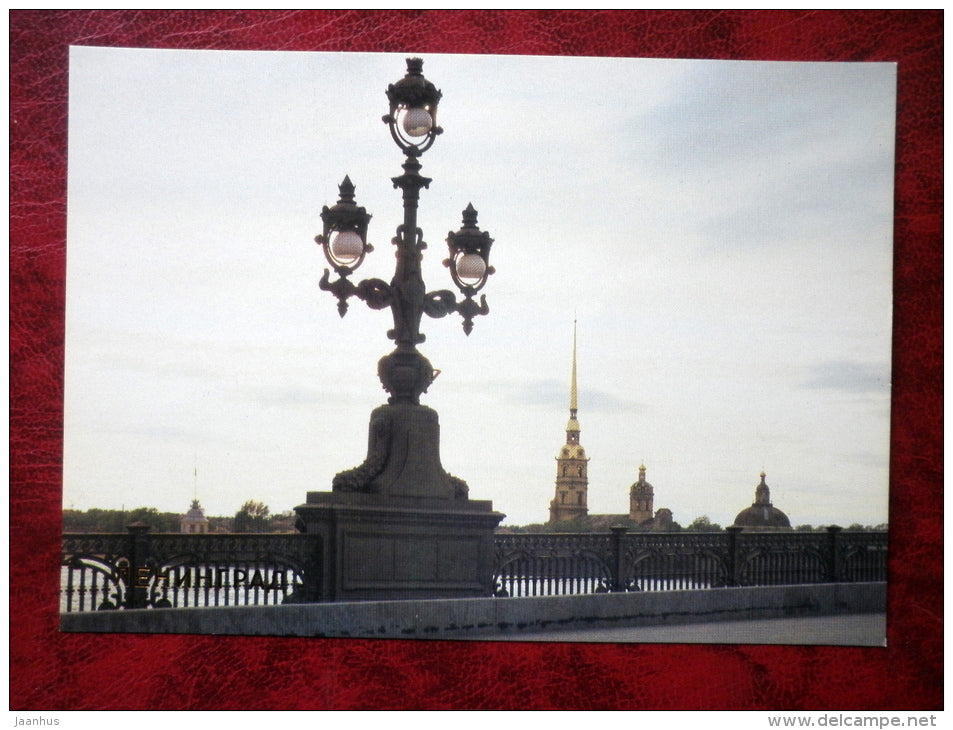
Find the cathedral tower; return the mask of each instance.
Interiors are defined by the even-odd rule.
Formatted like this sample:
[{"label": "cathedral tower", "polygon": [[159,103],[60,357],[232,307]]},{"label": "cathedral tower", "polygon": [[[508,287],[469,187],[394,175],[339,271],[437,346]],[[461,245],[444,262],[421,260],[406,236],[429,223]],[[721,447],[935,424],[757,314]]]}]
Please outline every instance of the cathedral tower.
[{"label": "cathedral tower", "polygon": [[588,515],[587,497],[588,488],[587,467],[588,458],[579,442],[580,428],[577,418],[577,374],[576,351],[576,328],[574,323],[572,366],[570,394],[570,416],[566,430],[566,442],[557,456],[557,471],[555,496],[550,505],[550,524]]}]

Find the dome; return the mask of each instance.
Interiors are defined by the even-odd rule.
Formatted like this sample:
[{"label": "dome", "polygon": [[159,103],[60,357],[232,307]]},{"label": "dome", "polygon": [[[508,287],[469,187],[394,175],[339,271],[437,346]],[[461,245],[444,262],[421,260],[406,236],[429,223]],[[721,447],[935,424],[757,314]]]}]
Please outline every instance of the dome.
[{"label": "dome", "polygon": [[646,481],[646,467],[642,464],[639,468],[639,477],[638,481],[632,484],[630,488],[630,494],[651,494],[655,492],[652,484]]},{"label": "dome", "polygon": [[765,482],[765,473],[761,472],[761,483],[756,487],[755,502],[749,507],[739,512],[734,521],[734,526],[755,529],[761,529],[776,530],[791,529],[790,521],[786,514],[772,505],[770,501],[770,494],[769,489]]},{"label": "dome", "polygon": [[782,511],[770,505],[753,505],[739,512],[733,524],[740,527],[786,529],[791,527],[789,519]]}]

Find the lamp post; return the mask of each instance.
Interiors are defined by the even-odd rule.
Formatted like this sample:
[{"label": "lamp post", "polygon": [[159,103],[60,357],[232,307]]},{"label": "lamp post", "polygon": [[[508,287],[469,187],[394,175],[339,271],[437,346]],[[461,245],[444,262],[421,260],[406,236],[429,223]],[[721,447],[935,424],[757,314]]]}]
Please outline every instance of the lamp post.
[{"label": "lamp post", "polygon": [[348,176],[339,186],[340,196],[337,204],[322,209],[323,232],[314,239],[323,247],[326,259],[339,277],[332,282],[327,268],[318,286],[337,297],[340,316],[346,315],[349,297],[356,296],[373,309],[391,308],[394,326],[387,336],[396,342],[396,349],[379,361],[378,373],[384,388],[390,395],[389,404],[416,404],[435,378],[431,363],[416,348],[426,338],[420,331],[421,316],[441,317],[455,311],[462,315],[465,334],[471,334],[474,316],[488,314],[485,296],[481,295],[478,303],[474,298],[495,270],[489,264],[489,253],[493,241],[488,234],[479,230],[476,211],[471,204],[463,211],[463,223],[460,231],[448,233],[449,257],[443,261],[464,298],[458,302],[455,294],[448,290],[427,292],[421,273],[422,253],[427,247],[417,221],[420,190],[429,187],[431,180],[421,175],[420,157],[443,131],[436,123],[441,92],[422,75],[422,59],[407,59],[407,72],[404,78],[388,87],[389,112],[383,117],[395,142],[405,155],[403,174],[392,179],[394,187],[402,189],[404,217],[392,241],[396,248],[396,271],[390,283],[376,278],[366,279],[354,285],[349,278],[374,248],[367,242],[367,229],[371,215],[355,202],[355,189]]},{"label": "lamp post", "polygon": [[485,596],[492,595],[493,531],[504,515],[493,510],[491,501],[470,499],[467,483],[443,470],[439,454],[439,425],[436,411],[418,402],[436,375],[429,361],[416,348],[426,339],[420,330],[421,316],[442,317],[454,311],[462,315],[465,334],[471,333],[474,318],[489,311],[481,291],[493,269],[488,263],[492,239],[478,228],[476,211],[471,204],[463,212],[462,228],[447,235],[448,255],[444,262],[463,298],[448,290],[427,292],[421,273],[422,253],[426,246],[416,220],[420,191],[432,181],[420,174],[420,158],[442,131],[436,122],[441,92],[423,77],[421,59],[408,59],[406,77],[388,87],[389,112],[382,118],[405,157],[402,174],[391,181],[402,191],[404,214],[393,241],[396,248],[396,270],[390,283],[373,277],[353,284],[350,277],[373,249],[366,238],[371,215],[355,201],[354,184],[345,176],[337,203],[322,210],[323,231],[316,238],[337,278],[326,268],[318,286],[336,296],[341,317],[346,314],[350,297],[357,297],[373,309],[391,309],[394,324],[387,336],[395,342],[394,350],[380,359],[377,372],[390,399],[371,413],[367,457],[361,465],[334,475],[331,492],[308,492],[306,503],[296,507],[298,530],[320,536],[314,569],[306,577],[305,593],[321,600],[348,600]]}]

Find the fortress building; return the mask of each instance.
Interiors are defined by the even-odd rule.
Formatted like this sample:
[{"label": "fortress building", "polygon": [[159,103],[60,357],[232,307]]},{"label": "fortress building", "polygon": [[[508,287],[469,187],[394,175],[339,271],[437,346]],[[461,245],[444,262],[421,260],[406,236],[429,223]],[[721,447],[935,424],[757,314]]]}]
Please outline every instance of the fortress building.
[{"label": "fortress building", "polygon": [[570,415],[566,430],[566,442],[556,459],[557,469],[555,496],[550,505],[550,523],[560,522],[586,516],[588,512],[588,482],[587,469],[589,460],[579,440],[580,434],[580,426],[577,417],[577,371],[576,348],[576,328],[574,324],[572,363],[570,395]]}]

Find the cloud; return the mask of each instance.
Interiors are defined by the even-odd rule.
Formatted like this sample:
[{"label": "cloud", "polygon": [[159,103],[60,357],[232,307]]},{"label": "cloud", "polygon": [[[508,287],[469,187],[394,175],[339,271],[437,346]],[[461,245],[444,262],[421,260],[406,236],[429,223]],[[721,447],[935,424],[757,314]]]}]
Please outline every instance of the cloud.
[{"label": "cloud", "polygon": [[624,142],[621,168],[640,171],[647,200],[658,200],[659,215],[669,214],[668,225],[718,247],[750,247],[825,239],[839,245],[851,245],[857,237],[889,237],[891,220],[893,136],[893,107],[890,93],[877,94],[875,101],[862,95],[892,87],[892,77],[886,73],[873,84],[870,67],[826,64],[734,64],[718,68],[702,65],[680,79],[676,92],[665,102],[628,118],[619,136]]}]

